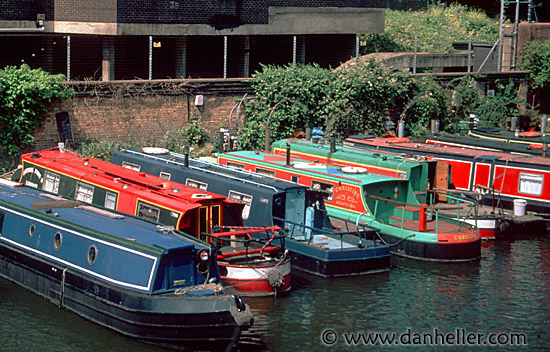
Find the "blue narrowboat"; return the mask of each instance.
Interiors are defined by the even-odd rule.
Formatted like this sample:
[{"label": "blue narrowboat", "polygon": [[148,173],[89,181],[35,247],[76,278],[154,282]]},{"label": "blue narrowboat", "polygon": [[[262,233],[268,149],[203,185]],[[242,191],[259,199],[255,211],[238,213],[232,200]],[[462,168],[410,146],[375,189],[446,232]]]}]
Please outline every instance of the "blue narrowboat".
[{"label": "blue narrowboat", "polygon": [[215,253],[210,245],[178,231],[167,230],[155,223],[46,194],[11,181],[0,180],[0,275],[73,312],[89,320],[127,336],[151,343],[191,350],[232,350],[242,331],[252,324],[252,314],[240,297],[223,293]]},{"label": "blue narrowboat", "polygon": [[145,148],[129,150],[115,151],[112,158],[113,163],[197,188],[226,196],[232,200],[245,203],[242,216],[244,225],[253,227],[267,225],[278,226],[288,232],[285,242],[285,247],[291,255],[292,268],[323,277],[331,277],[374,273],[389,270],[390,260],[389,247],[377,240],[377,229],[363,224],[359,225],[352,221],[328,215],[324,204],[323,194],[319,191],[297,183],[277,179],[266,173],[246,172],[211,162],[196,159],[161,148]]}]

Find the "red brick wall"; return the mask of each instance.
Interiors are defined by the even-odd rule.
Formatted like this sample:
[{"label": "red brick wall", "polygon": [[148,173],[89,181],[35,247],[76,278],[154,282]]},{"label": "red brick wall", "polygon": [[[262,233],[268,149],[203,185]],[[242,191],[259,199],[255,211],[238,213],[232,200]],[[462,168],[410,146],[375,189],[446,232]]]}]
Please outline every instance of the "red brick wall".
[{"label": "red brick wall", "polygon": [[[237,122],[235,106],[243,96],[248,88],[248,83],[237,84],[237,88],[233,85],[230,92],[216,91],[216,82],[209,84],[208,89],[198,90],[191,94],[187,93],[165,94],[154,93],[145,95],[131,94],[102,94],[101,96],[88,92],[84,95],[81,91],[73,99],[62,101],[55,101],[42,126],[34,132],[35,141],[32,149],[37,150],[56,146],[58,142],[57,128],[55,114],[61,111],[68,111],[73,138],[76,144],[86,141],[126,142],[131,141],[149,145],[160,142],[168,131],[184,128],[190,119],[198,118],[204,128],[216,137],[220,127],[235,127]],[[203,107],[197,107],[194,103],[196,95],[203,95]],[[229,122],[229,115],[234,108],[233,113]],[[105,82],[102,86],[105,92]]]}]

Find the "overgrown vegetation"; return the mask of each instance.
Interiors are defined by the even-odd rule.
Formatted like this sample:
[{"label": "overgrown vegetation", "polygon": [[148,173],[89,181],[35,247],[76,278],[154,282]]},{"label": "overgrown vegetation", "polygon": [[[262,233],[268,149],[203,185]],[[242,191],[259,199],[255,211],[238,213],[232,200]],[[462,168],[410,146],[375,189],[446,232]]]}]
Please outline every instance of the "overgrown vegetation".
[{"label": "overgrown vegetation", "polygon": [[345,70],[332,71],[313,65],[264,66],[262,72],[257,72],[253,84],[257,100],[247,103],[247,123],[239,132],[239,145],[241,149],[263,149],[265,133],[268,127],[272,141],[293,136],[309,127],[317,127],[328,133],[336,132],[342,137],[360,133],[383,135],[386,131],[386,121],[390,120],[397,124],[401,119],[404,123],[407,135],[418,136],[429,134],[432,119],[439,122],[440,131],[457,132],[459,128],[458,122],[468,120],[470,113],[477,113],[481,126],[506,127],[512,116],[519,116],[518,105],[525,103],[517,97],[517,88],[512,83],[496,82],[495,95],[480,96],[472,77],[465,77],[443,86],[430,77],[412,77],[400,71],[393,71],[374,61],[367,61],[345,66]]},{"label": "overgrown vegetation", "polygon": [[410,52],[414,51],[415,35],[417,39],[417,50],[421,52],[451,52],[453,43],[458,41],[466,42],[471,35],[473,41],[486,41],[495,42],[499,35],[499,23],[498,19],[491,18],[479,10],[456,4],[446,5],[438,3],[430,5],[423,10],[413,11],[401,11],[386,9],[385,16],[385,32],[380,34],[367,34],[362,36],[362,41],[365,45],[362,48],[361,54],[365,54],[377,52]]},{"label": "overgrown vegetation", "polygon": [[[550,38],[547,39],[534,41],[527,43],[522,51],[519,55],[519,61],[518,65],[520,69],[529,71],[529,82],[531,90],[530,109],[527,110],[526,114],[533,115],[540,104],[546,112],[550,111],[550,104],[546,98],[550,93]],[[537,118],[530,117],[530,121]]]},{"label": "overgrown vegetation", "polygon": [[90,140],[79,143],[77,150],[81,154],[95,158],[110,161],[112,158],[112,154],[118,143],[120,149],[126,149],[146,147],[165,147],[172,151],[182,153],[185,147],[189,147],[189,154],[193,157],[209,156],[214,148],[212,144],[212,139],[201,125],[199,120],[193,120],[186,126],[179,130],[168,131],[165,135],[163,141],[159,141],[152,145],[147,142],[130,140],[126,142],[122,142],[94,141]]},{"label": "overgrown vegetation", "polygon": [[33,142],[34,138],[31,132],[41,124],[53,99],[57,98],[64,99],[72,96],[73,91],[63,89],[59,83],[65,80],[63,75],[52,75],[41,69],[31,69],[28,65],[24,64],[19,67],[9,66],[0,71],[0,152],[5,153],[13,157],[20,155],[22,150]]}]

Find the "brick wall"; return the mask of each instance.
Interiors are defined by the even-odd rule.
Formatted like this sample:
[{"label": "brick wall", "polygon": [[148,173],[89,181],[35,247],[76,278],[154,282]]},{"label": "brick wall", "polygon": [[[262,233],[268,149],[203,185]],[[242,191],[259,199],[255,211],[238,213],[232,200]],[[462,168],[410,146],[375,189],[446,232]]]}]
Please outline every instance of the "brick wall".
[{"label": "brick wall", "polygon": [[53,14],[54,0],[0,0],[0,20],[19,21],[36,21],[38,12],[46,15],[46,20],[53,20]]},{"label": "brick wall", "polygon": [[[57,146],[58,140],[56,117],[57,112],[68,111],[74,140],[76,144],[86,141],[126,142],[131,141],[144,145],[151,145],[162,140],[166,132],[183,128],[190,119],[198,118],[202,126],[216,137],[220,127],[235,127],[237,123],[236,108],[229,122],[229,116],[240,98],[250,90],[248,84],[237,81],[228,88],[226,83],[219,83],[224,87],[223,91],[217,91],[216,82],[211,83],[201,80],[202,87],[195,88],[193,93],[187,88],[180,92],[160,92],[156,89],[163,85],[159,82],[149,94],[128,93],[128,89],[120,92],[120,84],[114,83],[112,87],[104,83],[101,87],[101,93],[97,94],[98,88],[88,87],[84,91],[79,91],[72,100],[55,101],[42,126],[34,132],[35,142],[31,149],[38,150]],[[194,103],[196,95],[203,95],[203,106],[197,107]],[[79,83],[70,83],[76,87]]]},{"label": "brick wall", "polygon": [[288,7],[347,7],[370,8],[385,8],[385,0],[192,0],[188,1],[180,0],[120,0],[118,8],[118,22],[123,23],[170,23],[207,24],[214,20],[213,16],[224,16],[231,17],[241,22],[238,24],[267,24],[269,16],[268,10],[269,6]]}]

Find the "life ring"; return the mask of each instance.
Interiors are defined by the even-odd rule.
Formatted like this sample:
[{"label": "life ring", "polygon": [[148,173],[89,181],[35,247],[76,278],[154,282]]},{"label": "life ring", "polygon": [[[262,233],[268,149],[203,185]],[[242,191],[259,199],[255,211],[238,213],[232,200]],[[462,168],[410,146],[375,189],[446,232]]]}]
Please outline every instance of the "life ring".
[{"label": "life ring", "polygon": [[365,173],[367,172],[367,169],[363,167],[359,167],[347,166],[346,167],[342,167],[342,172],[350,174],[354,174]]},{"label": "life ring", "polygon": [[144,147],[143,149],[142,147],[142,152],[148,154],[169,154],[169,150],[165,148],[151,147]]},{"label": "life ring", "polygon": [[409,139],[404,137],[393,137],[389,138],[386,138],[384,139],[385,143],[391,144],[398,143],[405,143],[409,142]]},{"label": "life ring", "polygon": [[520,132],[519,135],[521,137],[526,137],[528,138],[533,137],[537,137],[541,136],[541,133],[539,132]]}]

